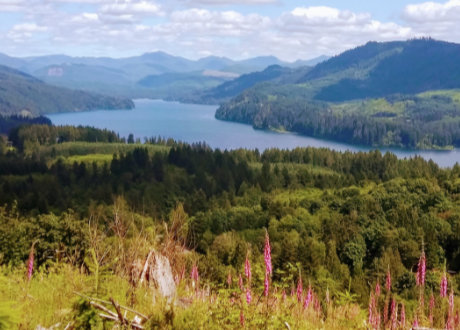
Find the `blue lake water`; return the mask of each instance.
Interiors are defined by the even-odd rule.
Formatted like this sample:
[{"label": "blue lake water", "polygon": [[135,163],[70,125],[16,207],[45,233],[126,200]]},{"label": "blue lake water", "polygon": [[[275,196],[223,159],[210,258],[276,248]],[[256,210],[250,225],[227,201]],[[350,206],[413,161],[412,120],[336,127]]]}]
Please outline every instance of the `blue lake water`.
[{"label": "blue lake water", "polygon": [[[296,147],[323,147],[341,151],[367,151],[374,148],[359,147],[346,144],[288,133],[279,133],[254,129],[248,125],[217,120],[214,116],[217,106],[183,104],[175,102],[167,102],[159,100],[142,100],[135,100],[136,109],[130,110],[104,110],[87,112],[51,114],[47,115],[55,125],[86,125],[113,130],[126,137],[131,133],[137,138],[159,136],[191,143],[196,142],[205,142],[213,148],[228,149],[246,148],[263,150],[269,148],[292,149]],[[400,158],[411,157],[415,155],[419,155],[426,159],[431,159],[443,167],[449,167],[460,161],[460,150],[444,151],[418,151],[394,149],[381,149],[382,152],[391,151]]]}]

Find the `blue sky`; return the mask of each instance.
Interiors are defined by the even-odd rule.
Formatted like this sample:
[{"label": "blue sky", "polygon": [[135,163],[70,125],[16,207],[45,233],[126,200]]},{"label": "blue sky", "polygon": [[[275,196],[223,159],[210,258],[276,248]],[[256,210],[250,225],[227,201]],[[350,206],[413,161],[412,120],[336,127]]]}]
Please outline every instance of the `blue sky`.
[{"label": "blue sky", "polygon": [[100,56],[123,57],[159,50],[190,58],[198,58],[211,55],[222,56],[239,59],[263,55],[274,55],[284,60],[309,59],[323,54],[334,55],[372,40],[377,41],[402,40],[415,37],[430,36],[437,39],[460,42],[460,32],[457,26],[460,21],[460,0],[433,2],[397,0],[377,1],[339,0],[329,1],[307,0],[100,0],[0,0],[0,51],[13,56],[29,56],[49,54],[65,54],[77,56]]}]

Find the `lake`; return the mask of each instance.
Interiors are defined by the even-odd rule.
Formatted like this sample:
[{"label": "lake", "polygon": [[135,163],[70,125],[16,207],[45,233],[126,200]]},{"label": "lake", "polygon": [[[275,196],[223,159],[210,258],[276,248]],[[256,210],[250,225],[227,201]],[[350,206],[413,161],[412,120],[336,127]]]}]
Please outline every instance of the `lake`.
[{"label": "lake", "polygon": [[[246,148],[263,150],[270,148],[292,149],[296,147],[323,147],[341,151],[367,151],[375,148],[358,147],[351,145],[289,133],[279,133],[259,130],[255,130],[249,125],[216,120],[214,114],[217,106],[184,104],[175,102],[167,102],[159,100],[151,100],[141,99],[135,101],[136,108],[132,110],[103,110],[86,112],[51,114],[46,116],[56,125],[86,125],[113,130],[126,137],[131,133],[137,138],[159,136],[191,143],[196,142],[205,142],[213,148],[228,149]],[[382,148],[382,152],[390,151],[400,158],[411,157],[415,155],[419,155],[426,159],[431,159],[443,167],[449,167],[460,161],[460,151],[456,149],[451,151],[419,151]]]}]

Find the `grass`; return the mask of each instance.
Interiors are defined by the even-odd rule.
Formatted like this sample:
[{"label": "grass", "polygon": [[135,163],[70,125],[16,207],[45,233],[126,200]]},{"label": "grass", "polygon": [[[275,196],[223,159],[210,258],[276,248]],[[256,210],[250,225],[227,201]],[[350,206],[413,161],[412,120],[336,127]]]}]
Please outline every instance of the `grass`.
[{"label": "grass", "polygon": [[[99,297],[107,300],[111,297],[120,304],[127,306],[150,317],[151,328],[166,329],[226,329],[245,328],[252,329],[260,327],[267,329],[276,329],[287,328],[286,323],[293,329],[346,329],[350,328],[365,329],[365,311],[354,304],[341,306],[330,304],[324,307],[330,313],[324,320],[313,307],[308,309],[303,308],[302,304],[298,304],[295,296],[283,299],[281,292],[273,293],[268,299],[254,294],[254,301],[248,305],[244,294],[234,281],[230,288],[208,291],[208,284],[203,283],[197,291],[193,290],[189,279],[184,279],[178,287],[178,294],[175,299],[176,303],[169,304],[163,299],[159,297],[155,289],[148,286],[142,286],[133,290],[128,281],[112,273],[103,283],[104,293]],[[70,323],[80,322],[84,318],[91,322],[91,329],[103,329],[114,322],[107,322],[103,325],[102,320],[92,308],[82,309],[82,299],[75,292],[79,292],[92,297],[94,276],[83,272],[79,269],[67,264],[51,264],[46,271],[44,267],[33,276],[29,283],[24,275],[25,268],[9,269],[5,267],[0,269],[1,286],[0,293],[3,300],[12,302],[11,313],[15,313],[15,326],[20,329],[35,329],[38,325],[49,327],[59,324],[58,328],[63,328]],[[240,322],[241,313],[244,318],[244,328]]]},{"label": "grass", "polygon": [[430,91],[418,94],[418,96],[423,97],[441,96],[445,96],[449,97],[458,105],[460,105],[460,89],[453,89],[449,90],[444,90]]},{"label": "grass", "polygon": [[98,165],[101,165],[105,163],[109,163],[113,160],[113,155],[111,154],[89,154],[85,155],[77,155],[71,156],[64,158],[64,163],[68,164],[72,164],[75,162],[79,163],[84,162],[82,163],[90,164],[94,162]]},{"label": "grass", "polygon": [[[357,114],[367,116],[374,116],[380,113],[384,114],[393,115],[393,117],[381,118],[379,119],[382,120],[390,121],[405,115],[407,105],[413,101],[409,100],[405,101],[399,101],[392,103],[388,102],[385,98],[377,98],[373,99],[360,100],[337,103],[330,103],[330,107],[335,114],[342,117],[345,114]],[[418,94],[416,96],[423,98],[430,98],[434,96],[444,96],[449,97],[458,105],[460,105],[460,90],[456,89],[451,90],[446,90],[430,91]]]},{"label": "grass", "polygon": [[376,98],[378,99],[373,99],[353,101],[333,104],[335,103],[330,104],[331,108],[337,115],[350,114],[358,114],[368,116],[373,116],[380,113],[391,114],[395,117],[389,117],[385,120],[390,120],[399,116],[403,116],[406,106],[406,102],[398,102],[390,103],[384,98]]},{"label": "grass", "polygon": [[148,149],[149,153],[161,152],[165,152],[169,151],[170,147],[161,145],[143,144],[106,143],[96,142],[95,143],[85,142],[66,142],[64,143],[47,146],[40,146],[38,153],[42,156],[48,157],[51,156],[61,156],[65,157],[81,155],[82,156],[90,154],[92,155],[99,154],[108,154],[112,155],[115,153],[125,153],[139,147]]}]

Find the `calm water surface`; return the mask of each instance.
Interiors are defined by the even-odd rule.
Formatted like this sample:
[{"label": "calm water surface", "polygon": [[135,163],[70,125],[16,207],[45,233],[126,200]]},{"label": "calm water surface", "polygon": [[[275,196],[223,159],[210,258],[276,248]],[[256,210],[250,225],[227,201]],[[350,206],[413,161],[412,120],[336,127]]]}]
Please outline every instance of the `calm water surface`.
[{"label": "calm water surface", "polygon": [[[216,120],[214,116],[216,106],[182,104],[174,102],[167,102],[159,100],[143,100],[135,100],[136,108],[130,111],[123,110],[117,111],[110,111],[104,110],[88,112],[53,114],[47,115],[55,125],[86,125],[113,130],[126,137],[131,133],[137,138],[157,136],[168,137],[178,140],[191,143],[204,141],[213,148],[228,149],[246,148],[263,150],[274,147],[284,149],[292,149],[296,147],[324,147],[340,151],[367,151],[373,148],[358,147],[330,141],[287,133],[278,133],[253,129],[250,125],[241,124]],[[408,151],[396,149],[381,149],[382,152],[391,151],[401,158],[419,155],[426,159],[431,159],[443,167],[453,166],[456,162],[460,162],[460,150],[444,151]]]}]

